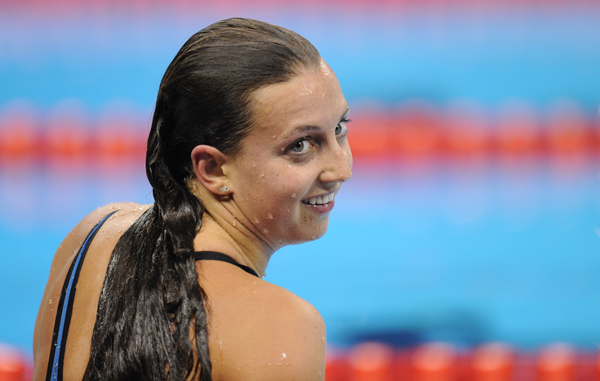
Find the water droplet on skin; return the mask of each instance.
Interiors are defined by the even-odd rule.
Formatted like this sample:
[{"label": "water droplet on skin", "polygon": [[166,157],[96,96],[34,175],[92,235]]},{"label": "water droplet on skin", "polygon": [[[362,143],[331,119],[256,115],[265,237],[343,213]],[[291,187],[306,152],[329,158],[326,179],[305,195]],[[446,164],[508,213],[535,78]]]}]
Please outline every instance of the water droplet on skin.
[{"label": "water droplet on skin", "polygon": [[264,173],[261,173],[259,176],[259,178],[263,178],[265,176]]},{"label": "water droplet on skin", "polygon": [[316,236],[314,235],[312,235],[312,239],[315,240],[316,238]]},{"label": "water droplet on skin", "polygon": [[51,298],[49,301],[49,304],[52,304],[53,302]]},{"label": "water droplet on skin", "polygon": [[290,164],[288,164],[288,167],[291,168],[293,166]]},{"label": "water droplet on skin", "polygon": [[268,215],[268,219],[273,219],[273,216],[270,212]]},{"label": "water droplet on skin", "polygon": [[254,218],[254,223],[258,224],[259,223],[260,223],[258,219],[255,217]]},{"label": "water droplet on skin", "polygon": [[276,133],[275,135],[272,136],[273,139],[276,139],[277,137]]},{"label": "water droplet on skin", "polygon": [[294,193],[290,196],[293,198],[296,198],[296,193]]},{"label": "water droplet on skin", "polygon": [[234,221],[233,219],[232,224],[234,227],[238,225],[237,224],[235,220]]},{"label": "water droplet on skin", "polygon": [[269,232],[269,230],[267,229],[263,229],[263,233],[266,234],[270,233]]},{"label": "water droplet on skin", "polygon": [[278,243],[281,244],[283,243],[283,240],[278,240]]},{"label": "water droplet on skin", "polygon": [[256,168],[256,164],[253,164],[252,167],[255,168]]},{"label": "water droplet on skin", "polygon": [[282,356],[282,360],[286,358],[287,357],[286,353],[283,353]]},{"label": "water droplet on skin", "polygon": [[255,290],[253,290],[253,293],[256,294],[258,292]]}]

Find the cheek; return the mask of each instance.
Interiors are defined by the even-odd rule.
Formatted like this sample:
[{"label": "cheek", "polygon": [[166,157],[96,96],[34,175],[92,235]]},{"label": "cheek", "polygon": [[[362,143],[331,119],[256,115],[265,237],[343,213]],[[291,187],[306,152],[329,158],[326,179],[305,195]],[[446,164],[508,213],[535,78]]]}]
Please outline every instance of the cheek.
[{"label": "cheek", "polygon": [[274,222],[282,222],[294,216],[301,199],[305,197],[310,188],[310,183],[306,180],[304,176],[298,173],[293,173],[291,171],[281,171],[265,179],[263,183],[257,185],[263,188],[255,190],[262,194],[264,202],[262,206],[264,211],[263,218],[275,220]]},{"label": "cheek", "polygon": [[350,144],[349,143],[347,139],[344,146],[343,145],[343,150],[345,158],[350,168],[352,168],[353,162],[353,158]]}]

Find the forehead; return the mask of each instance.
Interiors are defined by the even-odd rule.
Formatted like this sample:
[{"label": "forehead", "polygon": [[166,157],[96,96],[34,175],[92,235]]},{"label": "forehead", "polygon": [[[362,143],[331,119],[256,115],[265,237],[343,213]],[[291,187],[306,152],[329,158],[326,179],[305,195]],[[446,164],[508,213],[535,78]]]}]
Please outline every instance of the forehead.
[{"label": "forehead", "polygon": [[255,128],[284,127],[293,127],[299,124],[313,124],[319,126],[324,123],[331,123],[327,119],[332,118],[335,126],[347,107],[346,103],[335,74],[323,60],[318,69],[304,70],[288,81],[262,87],[254,92],[251,97],[251,104]]}]

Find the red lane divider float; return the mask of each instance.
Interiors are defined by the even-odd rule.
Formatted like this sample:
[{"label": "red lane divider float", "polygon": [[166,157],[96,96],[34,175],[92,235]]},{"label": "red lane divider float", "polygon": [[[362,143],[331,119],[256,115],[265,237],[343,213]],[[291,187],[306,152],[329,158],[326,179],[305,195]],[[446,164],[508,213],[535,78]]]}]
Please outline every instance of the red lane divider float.
[{"label": "red lane divider float", "polygon": [[[458,107],[441,112],[431,107],[420,105],[413,105],[392,111],[356,112],[350,125],[349,139],[355,158],[391,159],[396,160],[435,157],[477,156],[486,157],[497,155],[509,156],[538,155],[562,157],[566,155],[600,154],[600,119],[584,115],[574,107],[558,107],[545,117],[539,116],[527,109],[512,108],[496,116],[484,114],[471,107]],[[23,160],[44,161],[58,159],[73,161],[91,161],[106,160],[121,164],[125,160],[144,161],[147,128],[140,128],[140,122],[131,118],[107,115],[96,121],[89,121],[79,115],[62,114],[44,121],[26,113],[7,113],[0,115],[0,164],[9,165]]]},{"label": "red lane divider float", "polygon": [[82,163],[111,162],[118,166],[128,162],[144,162],[147,131],[139,126],[139,122],[128,118],[116,118],[106,117],[101,120],[92,123],[77,115],[61,115],[45,121],[39,121],[34,117],[25,113],[20,112],[15,114],[0,115],[0,164],[5,166],[32,161],[42,163],[50,161],[62,161]]},{"label": "red lane divider float", "polygon": [[460,350],[447,343],[427,343],[415,348],[396,350],[384,343],[362,343],[348,350],[328,353],[326,368],[326,381],[600,381],[600,358],[598,353],[579,352],[570,345],[560,343],[548,346],[534,353],[517,351],[506,344],[498,343],[487,343],[469,350]]},{"label": "red lane divider float", "polygon": [[9,345],[0,343],[0,381],[28,381],[32,379],[32,365],[30,361],[23,353]]},{"label": "red lane divider float", "polygon": [[[553,344],[540,349],[535,353],[518,351],[505,344],[499,343],[487,343],[469,350],[460,350],[447,343],[426,343],[415,348],[396,350],[384,343],[366,342],[344,351],[330,351],[327,355],[325,379],[329,381],[600,381],[600,352],[584,352],[564,343]],[[27,381],[32,379],[32,364],[30,359],[20,351],[9,345],[0,343],[0,381]]]}]

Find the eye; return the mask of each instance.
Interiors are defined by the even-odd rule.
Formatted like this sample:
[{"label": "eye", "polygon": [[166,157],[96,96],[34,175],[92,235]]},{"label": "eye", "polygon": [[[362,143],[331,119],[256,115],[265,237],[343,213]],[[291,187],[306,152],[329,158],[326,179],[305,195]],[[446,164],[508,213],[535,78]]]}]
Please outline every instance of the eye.
[{"label": "eye", "polygon": [[308,140],[307,139],[303,139],[293,143],[290,147],[290,152],[299,153],[303,153],[310,148],[310,144]]},{"label": "eye", "polygon": [[345,118],[341,120],[336,127],[335,132],[336,136],[343,136],[347,134],[348,130],[346,126],[346,123],[348,123],[352,120],[348,119]]}]

